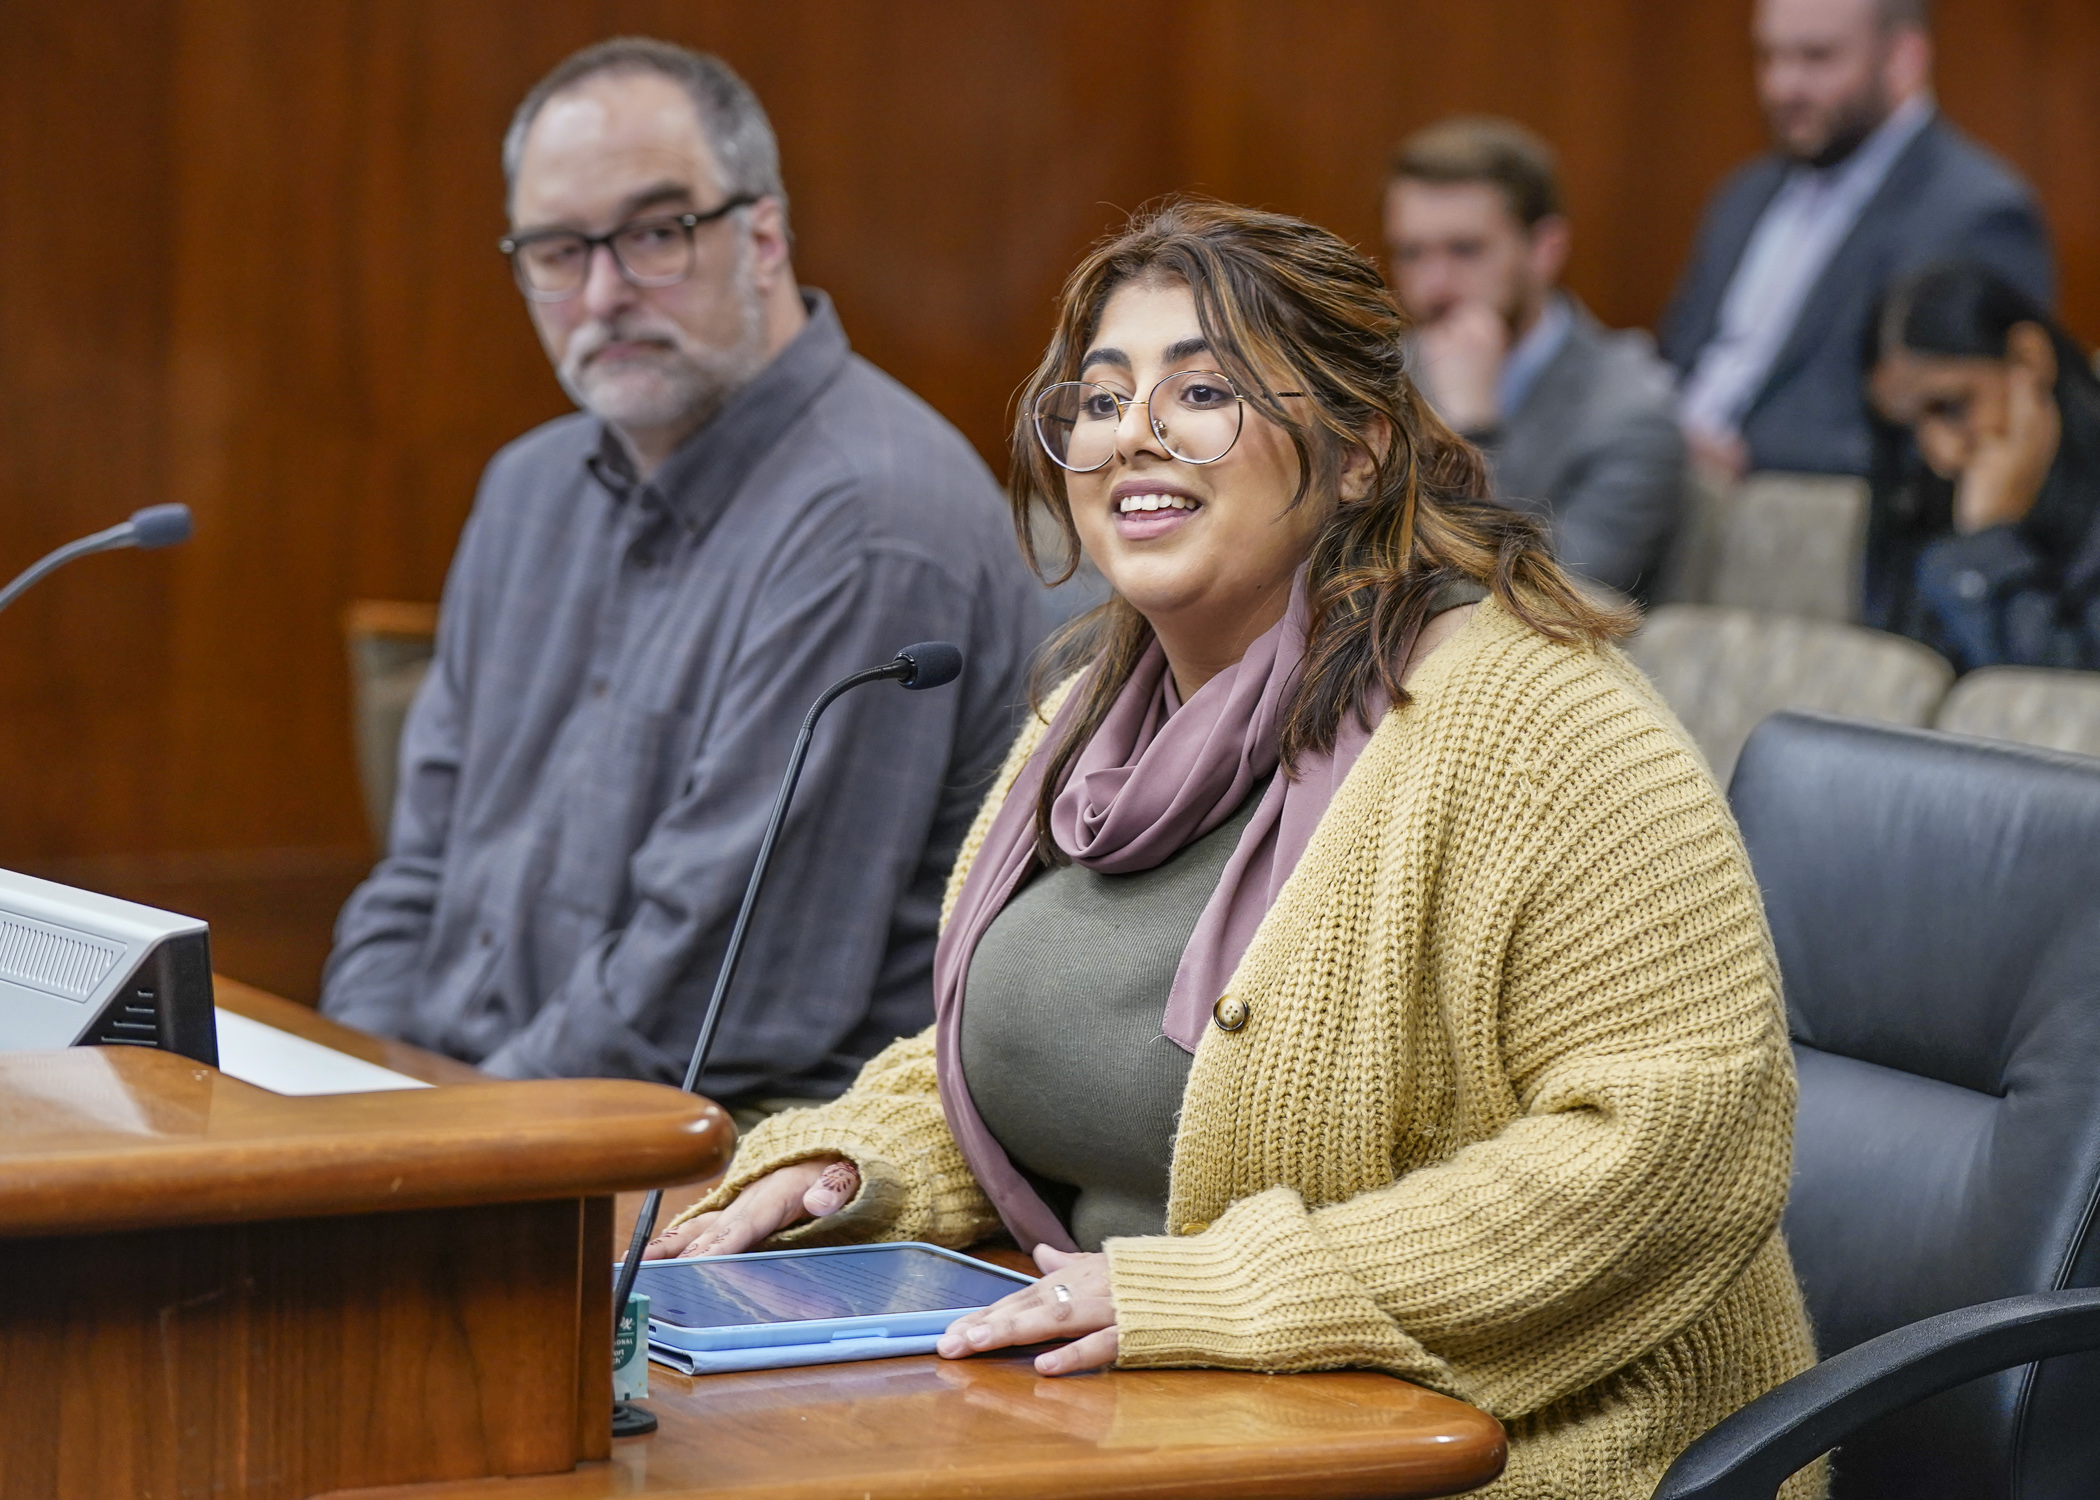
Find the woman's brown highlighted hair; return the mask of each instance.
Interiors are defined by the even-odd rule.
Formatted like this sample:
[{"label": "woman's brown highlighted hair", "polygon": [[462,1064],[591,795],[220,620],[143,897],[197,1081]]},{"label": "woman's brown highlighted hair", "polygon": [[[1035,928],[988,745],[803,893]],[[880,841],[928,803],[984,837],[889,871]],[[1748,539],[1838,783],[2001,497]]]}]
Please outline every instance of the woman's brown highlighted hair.
[{"label": "woman's brown highlighted hair", "polygon": [[[1432,595],[1447,583],[1474,579],[1531,628],[1560,641],[1600,643],[1630,632],[1635,615],[1585,598],[1556,564],[1534,519],[1490,500],[1483,457],[1437,417],[1406,373],[1405,317],[1371,261],[1329,231],[1293,217],[1181,196],[1145,209],[1091,250],[1065,283],[1054,337],[1018,405],[1008,487],[1016,530],[1032,568],[1053,583],[1072,576],[1080,553],[1063,471],[1041,450],[1032,428],[1028,401],[1047,384],[1074,379],[1110,296],[1127,283],[1150,281],[1189,286],[1202,332],[1220,364],[1259,413],[1289,434],[1301,471],[1293,504],[1335,493],[1346,454],[1360,448],[1375,459],[1375,480],[1365,499],[1339,506],[1311,548],[1307,581],[1311,618],[1304,674],[1284,720],[1280,750],[1287,774],[1304,754],[1331,749],[1345,713],[1364,715],[1374,687],[1396,706],[1407,701],[1398,678],[1425,623]],[[1052,749],[1036,819],[1038,851],[1050,863],[1064,862],[1049,833],[1050,803],[1152,639],[1150,625],[1117,595],[1052,636],[1039,660],[1032,697],[1039,712],[1048,686],[1091,662],[1069,729]],[[1030,520],[1039,505],[1061,533],[1067,562],[1053,579],[1037,553]],[[1275,389],[1303,391],[1305,400],[1278,401]]]}]

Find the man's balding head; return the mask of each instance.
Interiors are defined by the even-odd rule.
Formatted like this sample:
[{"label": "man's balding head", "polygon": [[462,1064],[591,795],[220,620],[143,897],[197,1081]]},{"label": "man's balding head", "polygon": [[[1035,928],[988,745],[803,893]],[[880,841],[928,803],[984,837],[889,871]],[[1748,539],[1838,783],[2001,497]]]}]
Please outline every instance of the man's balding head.
[{"label": "man's balding head", "polygon": [[[644,476],[721,409],[804,327],[807,315],[794,278],[776,146],[763,110],[747,86],[720,60],[650,39],[618,38],[570,56],[535,87],[519,107],[503,148],[513,227],[508,242],[533,321],[566,390],[619,433]],[[636,273],[616,249],[632,233],[637,245],[667,245],[672,258],[669,272]],[[532,246],[564,257],[564,285],[533,285]]]},{"label": "man's balding head", "polygon": [[1824,166],[1842,160],[1899,105],[1928,86],[1930,71],[1929,0],[1759,0],[1755,23],[1759,93],[1775,148],[1797,160]]},{"label": "man's balding head", "polygon": [[785,212],[787,197],[781,181],[778,146],[770,121],[755,94],[739,76],[717,57],[646,37],[618,37],[585,48],[567,57],[535,85],[515,111],[501,148],[506,184],[514,189],[532,126],[550,102],[604,75],[654,75],[677,87],[686,97],[717,166],[721,194],[777,199]]}]

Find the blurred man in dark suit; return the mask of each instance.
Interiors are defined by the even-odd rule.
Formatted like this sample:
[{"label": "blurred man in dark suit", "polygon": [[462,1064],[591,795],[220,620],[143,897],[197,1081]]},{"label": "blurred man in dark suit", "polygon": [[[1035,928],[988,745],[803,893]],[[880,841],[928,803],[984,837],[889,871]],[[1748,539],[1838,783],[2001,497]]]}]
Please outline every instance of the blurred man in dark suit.
[{"label": "blurred man in dark suit", "polygon": [[1958,258],[1982,261],[2045,304],[2052,299],[2052,274],[2046,232],[2032,194],[2016,175],[1937,114],[1932,97],[1928,0],[1760,0],[1755,20],[1759,92],[1774,150],[1733,174],[1712,201],[1686,272],[1662,324],[1662,352],[1682,373],[1679,413],[1696,459],[1723,476],[1758,468],[1865,475],[1872,442],[1859,367],[1873,305],[1896,276],[1930,262]]},{"label": "blurred man in dark suit", "polygon": [[1562,563],[1588,577],[1639,598],[1652,579],[1680,515],[1685,449],[1672,412],[1672,376],[1643,334],[1608,331],[1558,283],[1570,244],[1553,154],[1540,138],[1509,121],[1461,116],[1432,126],[1400,145],[1392,159],[1384,209],[1393,286],[1416,323],[1416,378],[1440,416],[1488,452],[1497,497],[1547,519]]}]

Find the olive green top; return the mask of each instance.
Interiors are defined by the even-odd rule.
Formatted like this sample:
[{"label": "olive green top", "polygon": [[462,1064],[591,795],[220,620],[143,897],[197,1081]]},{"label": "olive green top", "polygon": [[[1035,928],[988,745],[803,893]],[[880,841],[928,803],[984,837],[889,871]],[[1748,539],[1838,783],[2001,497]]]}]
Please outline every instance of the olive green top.
[{"label": "olive green top", "polygon": [[1015,894],[984,934],[971,960],[960,1032],[963,1073],[984,1123],[1085,1250],[1099,1250],[1106,1237],[1163,1233],[1171,1145],[1192,1059],[1160,1030],[1181,955],[1268,783],[1264,779],[1229,820],[1151,870],[1108,876],[1074,864],[1042,872]]}]

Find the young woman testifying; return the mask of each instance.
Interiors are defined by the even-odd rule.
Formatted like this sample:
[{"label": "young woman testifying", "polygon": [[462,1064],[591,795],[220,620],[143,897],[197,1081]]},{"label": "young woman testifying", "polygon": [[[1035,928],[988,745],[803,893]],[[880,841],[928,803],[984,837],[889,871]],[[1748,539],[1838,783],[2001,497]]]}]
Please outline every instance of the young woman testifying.
[{"label": "young woman testifying", "polygon": [[1694,1435],[1812,1361],[1809,1333],[1778,1226],[1789,1174],[1794,1083],[1769,941],[1745,857],[1719,794],[1672,720],[1609,640],[1627,627],[1572,589],[1525,518],[1488,502],[1480,458],[1433,416],[1404,372],[1401,316],[1369,260],[1303,221],[1210,203],[1177,201],[1140,218],[1078,267],[1014,441],[1012,497],[1025,548],[1030,507],[1043,504],[1116,590],[1064,645],[1081,669],[1038,706],[957,861],[935,967],[937,1024],[877,1056],[834,1104],[771,1118],[742,1143],[727,1180],[652,1245],[653,1256],[885,1238],[967,1245],[1004,1226],[1035,1253],[1044,1279],[950,1329],[943,1355],[1064,1338],[1036,1367],[1203,1365],[1271,1371],[1374,1366],[1465,1398],[1505,1421],[1513,1449],[1495,1496],[1642,1496]]}]

